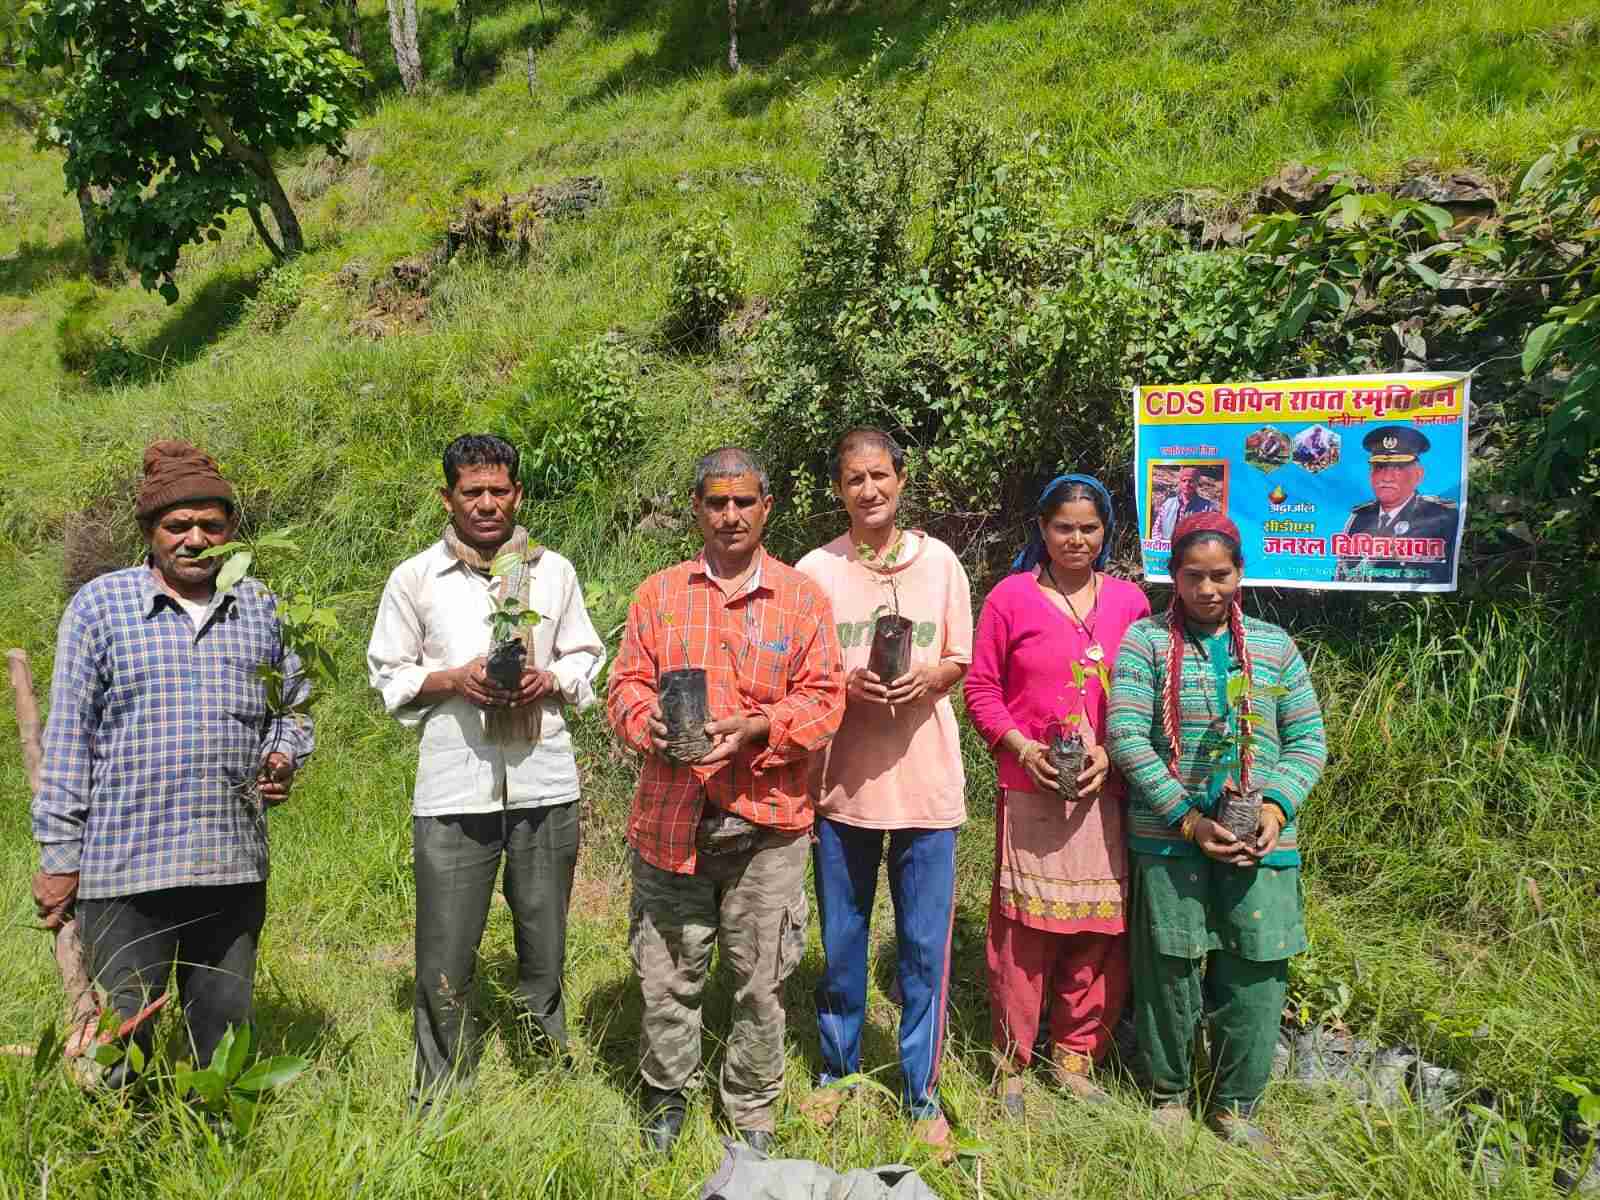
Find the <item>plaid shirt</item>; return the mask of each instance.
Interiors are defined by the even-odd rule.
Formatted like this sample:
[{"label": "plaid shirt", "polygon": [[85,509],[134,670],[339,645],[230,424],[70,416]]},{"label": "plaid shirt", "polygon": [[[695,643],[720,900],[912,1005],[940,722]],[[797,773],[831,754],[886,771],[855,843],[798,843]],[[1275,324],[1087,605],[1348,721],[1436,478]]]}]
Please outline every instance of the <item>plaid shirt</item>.
[{"label": "plaid shirt", "polygon": [[178,886],[235,884],[265,880],[268,867],[266,820],[244,793],[267,752],[279,751],[301,763],[314,747],[310,723],[305,717],[269,721],[258,664],[280,661],[287,677],[299,674],[299,661],[283,652],[273,596],[250,577],[212,599],[198,630],[176,600],[159,587],[151,567],[139,566],[101,576],[85,585],[70,602],[59,626],[39,792],[33,802],[33,827],[45,872],[80,872],[80,898],[113,897]]},{"label": "plaid shirt", "polygon": [[[646,754],[627,828],[628,842],[654,867],[691,874],[696,866],[695,829],[706,802],[770,829],[789,832],[809,831],[813,813],[807,785],[810,755],[827,744],[840,724],[846,694],[829,601],[811,580],[762,551],[754,581],[730,599],[707,574],[703,556],[651,576],[639,587],[630,608],[623,642],[609,679],[607,709],[612,728],[631,747]],[[732,759],[709,766],[675,764],[652,751],[647,723],[661,672],[693,666],[706,669],[711,720],[742,714],[762,714],[771,724],[766,744],[742,750]]]}]

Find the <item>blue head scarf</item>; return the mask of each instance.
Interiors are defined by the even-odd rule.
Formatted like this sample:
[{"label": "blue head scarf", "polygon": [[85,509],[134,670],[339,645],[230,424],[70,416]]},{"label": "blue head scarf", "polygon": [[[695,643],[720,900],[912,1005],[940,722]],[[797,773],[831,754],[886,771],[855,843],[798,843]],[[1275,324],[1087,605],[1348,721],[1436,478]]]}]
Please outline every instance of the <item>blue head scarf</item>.
[{"label": "blue head scarf", "polygon": [[[1053,494],[1067,484],[1082,484],[1094,491],[1102,500],[1107,515],[1104,541],[1093,565],[1095,570],[1104,570],[1109,560],[1115,526],[1113,505],[1109,493],[1096,478],[1080,474],[1064,474],[1052,479],[1042,492],[1036,505],[1036,512],[1044,508]],[[1014,559],[1011,566],[1012,573],[1030,570],[1044,560],[1046,553],[1037,519],[1030,522],[1027,542]]]}]

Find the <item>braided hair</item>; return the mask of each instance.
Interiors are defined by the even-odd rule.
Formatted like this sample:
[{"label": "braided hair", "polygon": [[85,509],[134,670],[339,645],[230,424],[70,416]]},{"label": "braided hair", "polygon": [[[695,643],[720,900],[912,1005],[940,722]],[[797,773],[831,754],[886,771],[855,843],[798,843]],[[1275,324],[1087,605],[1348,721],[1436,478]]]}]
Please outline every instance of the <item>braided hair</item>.
[{"label": "braided hair", "polygon": [[[1168,770],[1176,781],[1184,783],[1179,766],[1181,755],[1181,713],[1180,698],[1183,662],[1187,638],[1182,600],[1175,587],[1167,618],[1169,638],[1162,702],[1163,731],[1170,747]],[[1183,519],[1174,531],[1169,569],[1174,576],[1187,551],[1202,541],[1214,540],[1225,546],[1237,566],[1243,565],[1240,534],[1233,522],[1219,513],[1210,512],[1193,514]],[[1239,662],[1247,683],[1254,683],[1242,608],[1242,589],[1236,589],[1229,605],[1227,620],[1232,652]],[[1240,757],[1240,788],[1246,792],[1250,790],[1249,775],[1254,756],[1247,739]],[[1246,724],[1252,715],[1251,688],[1247,686],[1241,701],[1241,722]]]}]

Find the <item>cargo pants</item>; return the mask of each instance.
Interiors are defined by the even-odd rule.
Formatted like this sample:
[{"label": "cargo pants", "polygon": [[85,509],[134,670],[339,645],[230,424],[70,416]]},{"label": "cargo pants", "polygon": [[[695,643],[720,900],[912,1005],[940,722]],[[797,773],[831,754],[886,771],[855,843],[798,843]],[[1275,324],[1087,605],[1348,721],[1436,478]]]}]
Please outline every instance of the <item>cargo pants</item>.
[{"label": "cargo pants", "polygon": [[774,1132],[784,1070],[785,1013],[781,988],[805,952],[808,907],[803,884],[808,854],[807,835],[763,831],[751,848],[716,854],[699,853],[694,874],[680,874],[657,868],[633,853],[629,951],[642,989],[641,1070],[648,1105],[661,1094],[682,1091],[697,1076],[701,1062],[701,999],[713,949],[717,948],[734,984],[732,1017],[719,1088],[725,1114],[737,1130]]}]

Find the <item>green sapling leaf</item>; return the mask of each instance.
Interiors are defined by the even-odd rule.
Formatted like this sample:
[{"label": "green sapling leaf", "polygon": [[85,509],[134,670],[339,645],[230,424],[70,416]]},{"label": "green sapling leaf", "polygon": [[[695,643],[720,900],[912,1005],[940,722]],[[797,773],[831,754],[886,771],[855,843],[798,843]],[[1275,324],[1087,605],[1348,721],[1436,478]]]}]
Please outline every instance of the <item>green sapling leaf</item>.
[{"label": "green sapling leaf", "polygon": [[218,573],[215,582],[216,589],[220,592],[227,592],[244,578],[254,558],[253,552],[247,550],[243,550],[231,556]]},{"label": "green sapling leaf", "polygon": [[37,1079],[43,1075],[60,1055],[63,1047],[56,1025],[52,1020],[42,1029],[35,1048],[32,1069],[33,1078]]},{"label": "green sapling leaf", "polygon": [[255,1101],[239,1095],[229,1095],[228,1102],[231,1118],[236,1129],[243,1135],[248,1135],[253,1127],[256,1117],[257,1105]]},{"label": "green sapling leaf", "polygon": [[234,1085],[235,1090],[254,1093],[275,1089],[288,1083],[310,1067],[307,1060],[294,1056],[277,1056],[257,1062],[241,1075]]}]

